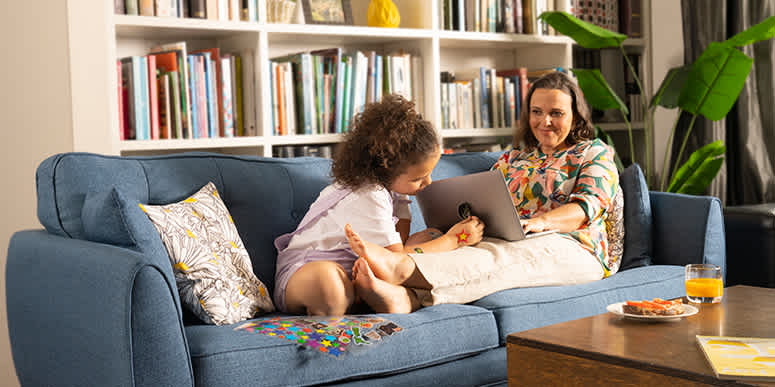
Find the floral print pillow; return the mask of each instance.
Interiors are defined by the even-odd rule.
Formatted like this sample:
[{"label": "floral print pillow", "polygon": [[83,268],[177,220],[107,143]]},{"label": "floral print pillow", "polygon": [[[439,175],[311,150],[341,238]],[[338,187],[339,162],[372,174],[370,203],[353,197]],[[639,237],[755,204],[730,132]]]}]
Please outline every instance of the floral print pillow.
[{"label": "floral print pillow", "polygon": [[219,325],[234,323],[275,310],[266,286],[253,273],[252,264],[227,208],[219,196],[214,184],[210,182],[193,195],[179,202],[165,205],[139,205],[158,231],[171,261],[182,303],[204,322]]}]

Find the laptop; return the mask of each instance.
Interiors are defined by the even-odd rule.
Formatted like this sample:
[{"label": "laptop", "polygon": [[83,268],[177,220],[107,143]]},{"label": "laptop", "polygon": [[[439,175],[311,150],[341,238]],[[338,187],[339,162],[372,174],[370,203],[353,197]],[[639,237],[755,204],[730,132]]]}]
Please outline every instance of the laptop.
[{"label": "laptop", "polygon": [[484,236],[502,239],[508,241],[518,241],[557,231],[555,230],[525,234],[511,196],[501,171],[493,170],[434,181],[416,194],[416,198],[427,227],[436,228],[444,232],[460,221],[471,215],[477,216],[485,223]]}]

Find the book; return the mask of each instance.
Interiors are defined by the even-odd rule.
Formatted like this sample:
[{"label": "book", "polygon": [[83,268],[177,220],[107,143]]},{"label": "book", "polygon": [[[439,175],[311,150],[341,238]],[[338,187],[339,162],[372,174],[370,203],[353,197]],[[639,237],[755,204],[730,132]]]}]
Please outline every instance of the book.
[{"label": "book", "polygon": [[697,342],[713,370],[717,378],[727,380],[767,381],[771,382],[775,381],[775,338],[757,338],[722,336],[710,336],[696,335]]},{"label": "book", "polygon": [[187,49],[186,42],[182,41],[153,47],[149,52],[152,54],[175,52],[176,67],[174,66],[175,61],[171,61],[172,56],[164,59],[157,57],[157,67],[163,67],[167,71],[177,71],[180,91],[180,101],[182,130],[184,138],[193,138],[191,123],[192,122],[191,101],[192,96],[190,86]]},{"label": "book", "polygon": [[155,56],[150,55],[146,57],[148,69],[147,68],[148,77],[149,99],[150,127],[150,139],[159,139],[160,135],[159,112],[157,80],[157,68]]}]

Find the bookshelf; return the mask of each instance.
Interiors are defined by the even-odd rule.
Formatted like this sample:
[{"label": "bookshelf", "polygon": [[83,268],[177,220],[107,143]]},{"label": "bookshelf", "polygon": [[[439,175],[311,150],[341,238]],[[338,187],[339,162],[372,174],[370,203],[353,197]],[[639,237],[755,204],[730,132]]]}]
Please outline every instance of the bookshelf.
[{"label": "bookshelf", "polygon": [[[464,127],[453,129],[443,128],[440,72],[448,71],[464,75],[481,67],[504,69],[520,67],[535,68],[572,67],[573,41],[563,36],[452,31],[439,28],[441,0],[394,0],[402,17],[401,28],[390,29],[366,27],[365,15],[369,0],[352,0],[353,26],[266,23],[266,0],[258,0],[258,22],[120,15],[114,14],[113,1],[86,4],[74,1],[68,2],[68,18],[70,22],[70,65],[73,78],[82,80],[71,87],[73,110],[82,112],[73,119],[74,150],[121,155],[163,154],[187,151],[213,151],[234,154],[272,156],[274,148],[290,145],[318,145],[335,144],[341,140],[341,134],[299,135],[273,135],[269,64],[271,58],[299,52],[339,47],[345,52],[352,50],[372,50],[385,53],[401,50],[422,57],[421,73],[423,96],[422,113],[438,128],[445,145],[484,139],[507,142],[513,131],[511,127],[491,128]],[[244,137],[144,140],[121,140],[119,135],[118,82],[114,64],[116,59],[133,55],[146,55],[151,47],[185,40],[189,51],[217,47],[223,52],[248,50],[253,53],[254,82],[256,135]],[[649,48],[648,39],[628,39],[627,50],[640,52],[647,59]],[[643,60],[645,87],[651,88],[647,60]],[[648,20],[649,0],[643,0],[644,20]],[[620,131],[624,125],[607,123],[608,130]],[[644,23],[643,36],[649,36],[648,23]],[[617,148],[622,151],[627,148],[623,145]]]}]

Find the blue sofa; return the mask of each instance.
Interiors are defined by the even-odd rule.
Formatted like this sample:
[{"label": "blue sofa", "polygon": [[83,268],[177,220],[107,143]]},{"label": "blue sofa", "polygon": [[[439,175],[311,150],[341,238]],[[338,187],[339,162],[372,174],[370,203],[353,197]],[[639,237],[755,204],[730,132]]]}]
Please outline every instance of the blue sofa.
[{"label": "blue sofa", "polygon": [[[212,180],[231,213],[252,260],[255,274],[272,290],[276,253],[272,241],[280,234],[293,230],[321,189],[329,182],[330,161],[316,158],[278,159],[199,153],[146,157],[119,157],[80,153],[54,155],[42,162],[37,171],[38,218],[46,230],[20,231],[13,235],[9,248],[6,274],[8,322],[14,363],[22,385],[141,386],[264,386],[325,384],[414,386],[505,385],[507,377],[505,338],[510,333],[606,312],[606,305],[627,299],[668,298],[683,296],[683,265],[693,262],[725,263],[723,224],[720,203],[716,198],[650,192],[653,228],[651,264],[620,271],[611,277],[588,284],[560,287],[521,288],[499,292],[467,305],[438,305],[409,314],[383,316],[405,329],[376,346],[336,358],[305,349],[283,339],[191,321],[188,311],[182,310],[170,263],[159,237],[148,221],[148,232],[128,245],[113,245],[87,238],[81,217],[84,204],[94,193],[117,188],[128,198],[143,203],[159,204],[180,201]],[[432,175],[436,179],[487,170],[499,155],[494,153],[444,155]],[[414,203],[413,232],[425,227]]]}]

